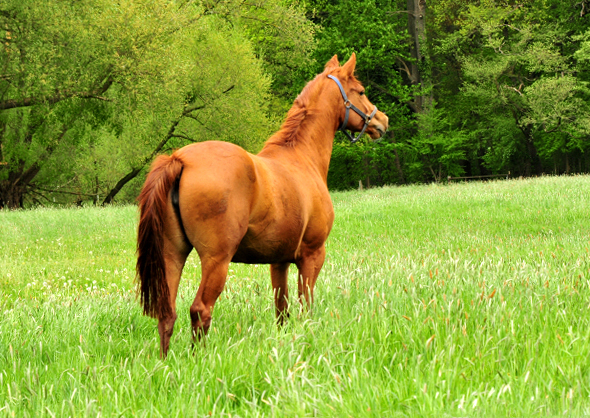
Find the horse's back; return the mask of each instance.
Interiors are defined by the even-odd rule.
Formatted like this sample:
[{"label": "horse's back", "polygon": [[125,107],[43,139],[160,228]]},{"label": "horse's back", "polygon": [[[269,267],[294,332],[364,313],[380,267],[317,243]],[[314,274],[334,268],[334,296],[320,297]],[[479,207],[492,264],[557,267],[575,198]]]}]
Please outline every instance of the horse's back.
[{"label": "horse's back", "polygon": [[183,162],[184,172],[194,174],[198,174],[199,178],[207,181],[220,182],[229,180],[236,181],[244,180],[247,184],[255,181],[251,155],[242,148],[236,145],[227,142],[217,141],[207,141],[186,146],[175,152]]}]

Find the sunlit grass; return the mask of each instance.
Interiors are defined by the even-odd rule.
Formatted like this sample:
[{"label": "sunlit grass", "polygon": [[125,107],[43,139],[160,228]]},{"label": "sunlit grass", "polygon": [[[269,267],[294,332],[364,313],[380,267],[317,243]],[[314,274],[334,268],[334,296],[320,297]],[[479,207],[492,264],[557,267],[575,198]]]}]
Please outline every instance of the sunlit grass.
[{"label": "sunlit grass", "polygon": [[[293,296],[289,324],[280,331],[275,325],[268,266],[232,265],[225,290],[215,308],[213,325],[206,344],[192,354],[188,310],[195,294],[200,272],[198,258],[192,254],[185,268],[179,302],[179,316],[168,360],[159,361],[156,321],[141,315],[133,285],[136,207],[52,209],[0,213],[0,413],[9,416],[301,416],[483,416],[586,415],[590,413],[590,177],[547,177],[529,180],[377,189],[333,194],[337,218],[328,243],[328,256],[316,288],[316,302],[312,315],[300,314]],[[291,294],[296,293],[294,270],[290,275]]]}]

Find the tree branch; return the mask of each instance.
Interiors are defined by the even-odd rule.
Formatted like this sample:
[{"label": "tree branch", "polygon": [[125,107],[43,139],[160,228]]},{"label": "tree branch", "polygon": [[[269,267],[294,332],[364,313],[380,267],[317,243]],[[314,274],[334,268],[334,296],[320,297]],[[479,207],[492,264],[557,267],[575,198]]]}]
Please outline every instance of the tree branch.
[{"label": "tree branch", "polygon": [[406,10],[403,10],[399,11],[393,11],[385,12],[385,14],[389,15],[406,14],[413,15],[411,16],[416,16],[416,14],[412,11]]},{"label": "tree branch", "polygon": [[[37,192],[37,191],[33,189],[29,191],[33,192],[32,193],[36,194],[41,197],[48,201],[46,202],[51,202],[50,199],[41,193]],[[40,201],[34,198],[31,198],[35,201],[40,205],[41,203]]]},{"label": "tree branch", "polygon": [[29,184],[29,187],[34,190],[39,190],[48,192],[53,193],[58,193],[74,195],[79,196],[95,197],[95,194],[90,194],[86,193],[76,192],[61,190],[57,190],[47,189],[33,184]]},{"label": "tree branch", "polygon": [[522,94],[521,90],[524,85],[521,83],[518,89],[517,89],[514,87],[506,85],[502,86],[505,88],[513,90],[521,96],[522,96]]},{"label": "tree branch", "polygon": [[585,9],[585,5],[586,1],[584,0],[583,1],[576,3],[574,7],[578,7],[576,6],[581,5],[580,17],[584,17],[585,13],[586,15]]},{"label": "tree branch", "polygon": [[[506,98],[515,109],[522,113],[526,113],[524,109],[520,106],[508,95],[503,94],[502,91],[502,87],[509,87],[507,86],[500,86],[498,80],[494,80],[494,84],[495,86],[499,96],[502,97]],[[517,120],[518,122],[518,117]]]},{"label": "tree branch", "polygon": [[264,24],[277,30],[281,32],[284,32],[284,30],[278,26],[268,22],[262,19],[254,17],[242,15],[241,14],[240,18],[253,20]]},{"label": "tree branch", "polygon": [[114,198],[125,185],[139,174],[146,164],[154,158],[174,134],[174,132],[180,121],[185,115],[186,109],[179,118],[173,121],[165,137],[161,140],[153,151],[148,155],[141,159],[137,165],[131,169],[131,171],[117,182],[117,183],[110,191],[103,201],[102,206],[112,203]]},{"label": "tree branch", "polygon": [[411,72],[405,62],[405,61],[398,57],[396,57],[396,60],[400,62],[403,66],[402,70],[404,70],[407,74],[411,81],[412,79],[413,81],[413,77]]},{"label": "tree branch", "polygon": [[62,131],[56,140],[52,145],[48,146],[40,158],[21,174],[18,179],[14,183],[16,186],[19,182],[25,185],[25,186],[29,184],[38,173],[42,166],[42,162],[48,159],[62,139],[65,135],[68,130],[65,126],[62,126]]},{"label": "tree branch", "polygon": [[187,107],[183,112],[181,116],[181,117],[186,116],[190,116],[190,112],[191,113],[195,111],[200,110],[206,107],[206,105],[198,105],[200,106]]},{"label": "tree branch", "polygon": [[109,89],[113,82],[112,77],[108,77],[101,87],[89,92],[68,92],[70,91],[58,92],[55,96],[49,97],[30,97],[18,99],[9,99],[0,102],[0,110],[5,110],[23,107],[27,107],[45,103],[50,105],[73,97],[96,99],[103,100],[109,100],[99,95],[104,93]]},{"label": "tree branch", "polygon": [[170,136],[174,138],[179,138],[184,139],[188,141],[193,143],[198,141],[194,139],[182,134],[174,134]]},{"label": "tree branch", "polygon": [[88,99],[96,99],[102,101],[111,102],[114,100],[104,97],[105,96],[91,95],[82,95],[77,97]]},{"label": "tree branch", "polygon": [[382,93],[394,98],[398,99],[400,98],[389,91],[385,88],[371,80],[367,83]]},{"label": "tree branch", "polygon": [[[175,134],[176,129],[181,120],[186,117],[199,121],[194,115],[190,114],[197,110],[203,109],[207,105],[197,105],[193,106],[187,106],[176,120],[173,121],[167,133],[157,145],[154,150],[143,158],[133,167],[130,172],[117,182],[117,184],[111,190],[102,202],[102,206],[104,206],[111,203],[118,192],[130,181],[138,175],[148,162],[150,162],[163,148],[172,137],[177,137],[186,139],[192,142],[197,142],[183,135]],[[236,85],[232,85],[221,93],[225,94],[231,91]]]}]

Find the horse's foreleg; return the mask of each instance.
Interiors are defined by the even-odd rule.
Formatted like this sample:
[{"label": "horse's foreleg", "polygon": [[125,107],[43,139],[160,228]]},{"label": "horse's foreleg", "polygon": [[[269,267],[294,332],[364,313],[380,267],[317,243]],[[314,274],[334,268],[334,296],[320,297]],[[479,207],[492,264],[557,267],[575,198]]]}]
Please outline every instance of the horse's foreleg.
[{"label": "horse's foreleg", "polygon": [[202,279],[194,301],[190,308],[190,313],[193,330],[193,338],[196,340],[206,335],[210,327],[212,319],[211,312],[216,302],[224,287],[226,281],[229,264],[231,258],[220,261],[209,258],[201,257],[202,273]]},{"label": "horse's foreleg", "polygon": [[313,302],[313,294],[316,281],[324,262],[326,253],[324,245],[315,251],[305,255],[296,263],[299,270],[298,279],[298,291],[300,303],[310,309]]},{"label": "horse's foreleg", "polygon": [[177,317],[176,310],[176,299],[180,280],[183,268],[190,249],[183,249],[183,252],[176,249],[172,249],[168,242],[165,243],[165,259],[166,279],[169,289],[171,312],[169,316],[159,318],[158,327],[160,338],[161,357],[165,358],[168,350],[171,337],[173,333],[175,321]]},{"label": "horse's foreleg", "polygon": [[285,263],[281,264],[271,264],[271,277],[274,295],[274,299],[276,311],[277,321],[279,325],[283,325],[288,316],[288,270],[290,263]]}]

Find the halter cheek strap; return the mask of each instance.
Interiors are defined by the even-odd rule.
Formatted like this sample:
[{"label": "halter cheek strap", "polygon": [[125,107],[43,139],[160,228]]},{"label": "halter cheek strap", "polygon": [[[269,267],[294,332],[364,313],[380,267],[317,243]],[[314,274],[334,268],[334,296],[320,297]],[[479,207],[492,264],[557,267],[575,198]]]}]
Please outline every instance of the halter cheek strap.
[{"label": "halter cheek strap", "polygon": [[[345,116],[342,124],[339,128],[349,139],[353,143],[357,142],[363,134],[377,111],[377,107],[376,106],[370,115],[367,115],[351,103],[346,94],[342,85],[338,79],[331,75],[326,76],[334,81],[335,81],[339,89],[344,100],[345,110]],[[348,122],[350,108],[362,117],[364,119],[365,123],[362,129],[355,139],[346,129]]]}]

